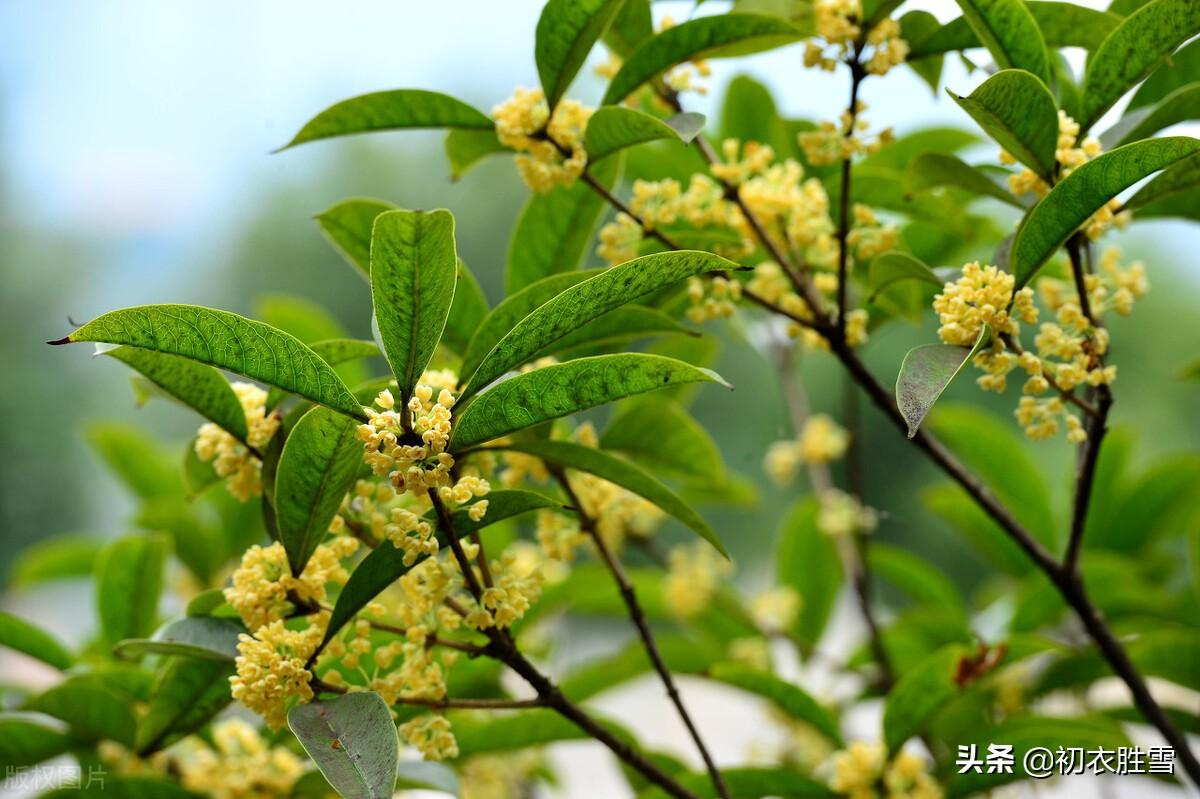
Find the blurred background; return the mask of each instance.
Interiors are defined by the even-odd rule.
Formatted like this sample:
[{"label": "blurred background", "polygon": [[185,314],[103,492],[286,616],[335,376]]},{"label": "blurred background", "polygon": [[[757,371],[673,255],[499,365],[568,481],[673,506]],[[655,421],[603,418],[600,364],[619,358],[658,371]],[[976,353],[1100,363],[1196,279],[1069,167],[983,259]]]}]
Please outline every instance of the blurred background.
[{"label": "blurred background", "polygon": [[[8,554],[51,534],[74,531],[112,536],[124,532],[131,504],[86,444],[87,426],[100,419],[136,423],[180,450],[198,423],[188,412],[158,401],[138,408],[125,367],[80,347],[52,350],[42,343],[111,308],[153,302],[197,302],[251,315],[264,295],[286,293],[319,302],[355,335],[369,339],[369,292],[319,234],[311,216],[347,196],[376,196],[410,208],[448,207],[457,215],[458,247],[493,303],[499,299],[508,234],[527,193],[508,159],[488,159],[458,182],[451,182],[439,132],[404,132],[322,143],[271,156],[313,114],[341,98],[381,89],[415,87],[442,90],[486,111],[518,87],[538,84],[531,50],[540,1],[346,2],[167,3],[139,0],[84,4],[62,0],[0,1],[0,352],[6,376],[0,402],[0,546]],[[1121,371],[1113,420],[1135,436],[1138,463],[1165,452],[1196,450],[1200,441],[1200,390],[1176,375],[1197,353],[1200,232],[1182,222],[1150,222],[1105,240],[1147,263],[1152,289],[1131,317],[1114,320],[1114,359]],[[695,413],[721,443],[728,465],[761,486],[762,501],[751,510],[709,514],[739,562],[739,580],[753,586],[765,571],[770,536],[790,496],[766,482],[760,464],[768,444],[789,434],[768,358],[736,335],[715,366],[738,390],[702,392]],[[933,476],[884,421],[868,409],[867,494],[871,504],[888,510],[878,534],[931,559],[963,585],[970,585],[983,568],[974,553],[919,509],[914,495]],[[688,108],[715,116],[725,83],[744,72],[769,85],[785,117],[832,118],[845,103],[846,75],[802,70],[802,45],[734,62],[716,61],[708,97],[687,96]],[[973,126],[956,105],[903,68],[863,89],[871,124],[904,133],[934,125]],[[8,592],[3,602],[73,641],[86,634],[91,612],[63,613],[63,596]],[[923,328],[894,324],[876,333],[866,355],[884,384],[891,384],[905,350],[936,337],[928,320]],[[841,375],[819,355],[804,368],[815,409],[838,412],[842,390]],[[1068,485],[1071,452],[1062,438],[1032,448],[1053,489]],[[992,406],[1009,425],[1013,397],[985,396],[961,380],[947,398]],[[724,3],[657,2],[654,14],[678,19],[724,9]],[[943,84],[964,95],[983,78],[949,57]],[[571,94],[594,104],[603,85],[586,67]],[[944,21],[959,14],[952,0],[924,0],[903,7],[928,9]],[[713,724],[729,709],[717,701],[699,714]],[[996,148],[983,143],[967,156],[994,159]],[[81,585],[68,601],[87,604],[90,590]],[[648,720],[650,738],[674,720]],[[1065,514],[1066,490],[1053,491]],[[736,759],[736,743],[722,759]]]}]

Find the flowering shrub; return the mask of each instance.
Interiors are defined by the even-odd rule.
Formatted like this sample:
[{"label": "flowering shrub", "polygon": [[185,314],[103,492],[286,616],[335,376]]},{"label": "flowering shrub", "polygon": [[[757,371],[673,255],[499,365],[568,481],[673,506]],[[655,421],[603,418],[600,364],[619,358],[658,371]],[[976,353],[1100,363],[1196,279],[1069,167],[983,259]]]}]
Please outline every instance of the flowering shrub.
[{"label": "flowering shrub", "polygon": [[[156,445],[109,436],[98,444],[118,470],[137,470],[144,531],[112,542],[94,560],[101,639],[78,654],[16,616],[0,616],[0,642],[65,671],[62,681],[0,717],[7,763],[24,768],[65,752],[104,765],[127,795],[380,797],[423,787],[473,798],[523,796],[552,777],[541,747],[583,735],[612,751],[638,796],[825,796],[917,798],[977,794],[1022,777],[1020,770],[958,768],[966,746],[1128,748],[1127,723],[1147,723],[1173,749],[1181,779],[1200,785],[1200,767],[1182,732],[1196,727],[1195,706],[1166,707],[1170,683],[1200,691],[1196,601],[1170,531],[1194,514],[1195,459],[1135,479],[1107,439],[1121,344],[1104,326],[1110,314],[1128,315],[1150,286],[1145,269],[1102,241],[1140,217],[1195,215],[1200,140],[1154,134],[1195,114],[1196,46],[1200,7],[1188,0],[1117,1],[1108,13],[1061,3],[959,0],[965,15],[944,25],[894,0],[827,0],[754,6],[653,27],[647,0],[549,0],[535,32],[539,88],[518,88],[487,115],[449,96],[413,88],[363,95],[328,108],[305,125],[288,146],[370,131],[441,127],[456,175],[485,157],[510,158],[531,192],[511,249],[539,256],[509,262],[504,300],[492,306],[457,253],[453,216],[350,199],[317,216],[323,231],[370,287],[376,340],[310,340],[229,312],[188,305],[151,305],[107,312],[54,343],[89,342],[204,419],[178,470],[156,464]],[[746,333],[777,363],[793,434],[762,452],[761,474],[798,495],[775,539],[774,580],[753,593],[736,586],[722,531],[692,505],[755,500],[688,409],[693,393],[730,387],[680,340]],[[889,513],[872,505],[857,464],[872,455],[858,411],[863,396],[951,480],[928,493],[925,504],[993,558],[995,578],[969,596],[932,565],[872,537]],[[944,55],[983,47],[996,68],[971,94],[953,99],[1000,149],[975,166],[956,155],[972,138],[941,128],[903,136],[870,125],[860,89],[905,66],[938,89]],[[708,61],[800,43],[797,64],[848,76],[847,105],[815,122],[779,118],[764,87],[742,77],[729,84],[724,138],[685,108],[688,93],[707,91]],[[722,730],[695,723],[675,675],[717,682],[767,701],[787,743],[741,762],[715,761],[710,746]],[[675,757],[642,746],[635,719],[604,720],[587,705],[594,694],[651,673],[689,734]],[[570,670],[553,669],[551,627],[586,613],[626,617],[637,641]],[[925,416],[969,361],[981,390],[1005,393],[1014,371],[1023,378],[1012,424],[960,407]],[[894,395],[861,354],[907,316],[937,317],[937,336],[898,362]],[[1047,447],[1076,447],[1070,514],[1056,519],[1038,470],[1008,426]],[[840,363],[854,387],[841,410],[812,413],[796,363],[808,357]],[[867,635],[855,652],[824,651],[823,637],[844,582]],[[565,96],[589,53],[605,46],[607,90],[597,109]],[[835,697],[815,692],[787,666],[794,658],[844,674],[854,688]],[[1092,707],[1086,688],[1111,673],[1128,688],[1128,704]],[[878,733],[847,741],[847,715],[883,702]],[[161,624],[160,597],[167,563],[186,612]],[[1091,131],[1134,88],[1132,109],[1099,136]],[[1066,46],[1089,51],[1086,73],[1078,78],[1057,51]],[[977,211],[976,203],[1015,222],[1007,237]],[[593,231],[604,268],[579,270]],[[736,414],[763,413],[754,395],[739,398]]]}]

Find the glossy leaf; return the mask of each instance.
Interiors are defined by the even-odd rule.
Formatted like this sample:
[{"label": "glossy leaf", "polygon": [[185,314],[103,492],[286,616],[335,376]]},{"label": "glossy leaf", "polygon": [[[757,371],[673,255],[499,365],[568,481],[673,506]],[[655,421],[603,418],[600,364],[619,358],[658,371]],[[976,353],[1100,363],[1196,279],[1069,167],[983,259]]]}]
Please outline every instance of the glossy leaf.
[{"label": "glossy leaf", "polygon": [[[511,295],[548,276],[577,270],[593,237],[593,232],[606,206],[605,200],[583,181],[577,181],[569,186],[559,186],[544,194],[533,194],[522,209],[512,233],[506,258],[504,283],[507,294]],[[613,157],[598,163],[590,172],[596,181],[608,189],[614,188],[621,170],[621,157]]]},{"label": "glossy leaf", "polygon": [[[459,508],[451,513],[453,527],[459,537],[463,537],[509,518],[536,510],[552,509],[561,510],[565,508],[560,502],[537,492],[517,489],[498,489],[490,492],[486,497],[488,504],[486,514],[479,520],[471,519],[469,514],[470,504]],[[436,523],[437,517],[435,511],[431,510],[424,514],[426,518]]]},{"label": "glossy leaf", "polygon": [[[700,382],[715,382],[729,387],[716,373],[664,357],[637,353],[625,353],[582,358],[533,370],[500,382],[473,398],[454,422],[450,443],[450,451],[460,451],[543,422],[620,399],[675,385]],[[480,371],[489,367],[486,361]]]},{"label": "glossy leaf", "polygon": [[407,401],[436,349],[446,325],[455,292],[458,264],[454,239],[454,220],[448,211],[398,211],[386,212],[375,219],[371,245],[371,281],[374,310],[385,354],[398,382],[401,401]]},{"label": "glossy leaf", "polygon": [[899,282],[916,280],[941,288],[945,283],[932,268],[913,256],[899,251],[889,251],[875,257],[870,264],[868,275],[868,281],[872,291],[871,300]]},{"label": "glossy leaf", "polygon": [[331,700],[318,700],[292,708],[287,715],[289,727],[329,782],[343,799],[389,799],[394,794],[398,762],[399,741],[388,705],[374,692],[348,693]]},{"label": "glossy leaf", "polygon": [[[1121,20],[1117,15],[1067,2],[1055,2],[1033,0],[1026,5],[1042,33],[1045,44],[1050,48],[1080,47],[1090,51],[1095,50]],[[965,17],[959,17],[942,26],[933,34],[915,40],[909,58],[918,60],[980,46],[980,42]]]},{"label": "glossy leaf", "polygon": [[1166,169],[1156,177],[1150,180],[1129,198],[1123,207],[1136,211],[1156,203],[1162,204],[1166,201],[1176,201],[1181,195],[1185,195],[1200,186],[1200,156],[1193,156],[1181,161]]},{"label": "glossy leaf", "polygon": [[62,728],[59,722],[51,723],[46,717],[30,713],[0,712],[0,760],[9,768],[18,769],[34,765],[67,752],[75,742]]},{"label": "glossy leaf", "polygon": [[167,659],[157,674],[146,709],[138,724],[135,749],[143,756],[158,750],[199,729],[232,701],[229,679],[234,673],[234,664],[228,661],[176,656]]},{"label": "glossy leaf", "polygon": [[975,195],[987,196],[1024,210],[1024,206],[1008,191],[983,172],[952,155],[934,152],[922,153],[910,163],[906,178],[906,184],[909,192],[918,192],[941,186],[951,186],[963,189]]},{"label": "glossy leaf", "polygon": [[264,382],[357,418],[363,418],[362,408],[332,368],[295,337],[267,325],[228,312],[191,305],[148,305],[112,311],[86,324],[55,344],[87,341],[128,345],[181,356],[224,369]]},{"label": "glossy leaf", "polygon": [[1052,181],[1056,165],[1056,150],[1058,135],[1058,115],[1055,101],[1044,83],[1031,73],[1021,70],[1003,70],[993,75],[966,97],[950,93],[957,103],[1005,150],[1048,182]]},{"label": "glossy leaf", "polygon": [[311,141],[361,133],[405,129],[428,128],[450,128],[489,129],[493,127],[492,119],[460,100],[436,92],[411,89],[400,89],[366,94],[336,103],[308,121],[291,141],[281,149],[287,149]]},{"label": "glossy leaf", "polygon": [[1155,104],[1141,108],[1129,113],[1101,135],[1101,141],[1105,149],[1113,149],[1127,143],[1148,138],[1166,128],[1179,123],[1200,119],[1200,83],[1192,83],[1173,92]]},{"label": "glossy leaf", "polygon": [[1011,251],[1011,270],[1015,276],[1017,289],[1029,283],[1038,270],[1091,215],[1123,190],[1153,173],[1177,163],[1200,150],[1200,140],[1184,137],[1169,137],[1133,143],[1101,155],[1074,170],[1060,182],[1030,212],[1019,229]]},{"label": "glossy leaf", "polygon": [[455,290],[441,343],[458,354],[465,354],[470,341],[489,312],[488,302],[475,277],[461,258],[458,262]]},{"label": "glossy leaf", "polygon": [[363,608],[390,585],[425,558],[420,557],[410,564],[404,564],[405,552],[388,541],[374,548],[353,570],[347,583],[339,594],[326,629],[323,644],[328,642]]},{"label": "glossy leaf", "polygon": [[323,234],[350,265],[355,267],[364,278],[369,279],[371,234],[375,220],[380,214],[397,209],[394,205],[385,201],[366,198],[356,198],[340,202],[314,217]]},{"label": "glossy leaf", "polygon": [[1079,120],[1083,131],[1087,131],[1099,118],[1166,56],[1200,31],[1200,5],[1191,0],[1153,0],[1123,20],[1104,41],[1089,60],[1083,86],[1083,119]]},{"label": "glossy leaf", "polygon": [[133,368],[170,395],[244,442],[247,433],[245,411],[226,379],[214,368],[187,358],[135,347],[123,346],[107,351],[105,354]]},{"label": "glossy leaf", "polygon": [[326,533],[346,493],[352,488],[362,464],[362,443],[356,438],[357,424],[352,420],[319,406],[305,413],[286,440],[278,463],[273,500],[280,539],[285,547],[294,574],[299,574]]},{"label": "glossy leaf", "polygon": [[104,638],[110,647],[127,638],[147,637],[155,628],[159,598],[162,590],[166,546],[161,537],[134,535],[113,541],[99,555],[96,570],[96,603]]},{"label": "glossy leaf", "polygon": [[924,345],[910,350],[902,362],[896,384],[896,395],[897,405],[908,427],[907,437],[912,438],[933,405],[952,381],[990,338],[990,328],[985,324],[974,346],[970,348],[941,344]]},{"label": "glossy leaf", "polygon": [[958,694],[959,688],[956,682],[958,666],[966,651],[962,646],[950,645],[939,650],[925,659],[913,669],[902,675],[888,696],[885,706],[883,720],[884,740],[890,752],[898,752],[906,740],[921,731],[932,717]]},{"label": "glossy leaf", "polygon": [[1200,80],[1200,40],[1194,40],[1177,51],[1155,68],[1139,86],[1130,99],[1126,113],[1157,103],[1177,89]]},{"label": "glossy leaf", "polygon": [[91,574],[98,555],[103,546],[103,541],[95,536],[67,534],[43,539],[33,543],[13,556],[10,569],[9,584],[16,588],[23,588],[53,580],[86,577]]},{"label": "glossy leaf", "polygon": [[534,361],[552,354],[577,352],[589,353],[592,349],[621,342],[667,335],[681,335],[698,336],[699,334],[685,327],[669,315],[656,309],[638,305],[616,308],[589,322],[533,354],[529,360]]},{"label": "glossy leaf", "polygon": [[237,656],[238,636],[247,632],[246,628],[236,620],[206,616],[190,616],[168,623],[154,633],[152,637],[144,639],[127,639],[118,643],[114,648],[114,652],[118,657],[139,658],[148,654],[179,655],[196,658],[232,662]]},{"label": "glossy leaf", "polygon": [[606,106],[597,110],[588,121],[585,137],[585,143],[589,163],[593,163],[629,147],[655,140],[671,140],[689,142],[703,129],[704,115],[692,113],[683,114],[665,121],[642,111],[622,106]]},{"label": "glossy leaf", "polygon": [[963,12],[963,16],[982,44],[986,47],[1001,69],[1020,69],[1030,72],[1046,85],[1050,84],[1049,59],[1042,33],[1028,7],[1022,0],[956,0]]},{"label": "glossy leaf", "polygon": [[74,733],[86,738],[98,740],[103,739],[114,740],[126,746],[133,746],[136,724],[133,709],[127,700],[94,676],[85,674],[71,677],[28,701],[24,708],[41,712],[66,722]]},{"label": "glossy leaf", "polygon": [[494,130],[472,129],[457,129],[449,131],[444,142],[444,148],[450,167],[452,180],[457,181],[487,156],[513,152],[500,142]]},{"label": "glossy leaf", "polygon": [[503,449],[520,452],[534,456],[562,468],[589,473],[623,488],[649,501],[686,525],[725,555],[725,550],[717,534],[706,521],[669,488],[648,472],[624,458],[599,450],[570,442],[554,441],[515,441],[504,445]]},{"label": "glossy leaf", "polygon": [[720,450],[704,427],[674,401],[654,396],[625,404],[616,414],[600,439],[601,449],[618,451],[643,463],[652,470],[683,475],[714,486],[724,480],[725,470]]},{"label": "glossy leaf", "polygon": [[654,35],[649,0],[625,0],[612,23],[602,38],[603,42],[621,58],[627,58],[637,46]]},{"label": "glossy leaf", "polygon": [[837,723],[827,710],[804,690],[771,674],[744,666],[731,663],[723,663],[715,666],[707,672],[710,678],[739,688],[767,699],[778,708],[791,717],[809,724],[836,746],[843,746],[843,740]]},{"label": "glossy leaf", "polygon": [[668,69],[688,60],[748,54],[776,48],[796,41],[802,37],[801,31],[780,19],[770,16],[738,13],[708,17],[699,17],[665,30],[638,46],[624,62],[610,84],[602,101],[603,105],[617,104],[643,84],[655,78]]},{"label": "glossy leaf", "polygon": [[32,624],[7,612],[0,611],[0,646],[16,650],[58,669],[65,670],[73,664],[74,659],[66,647],[51,634]]},{"label": "glossy leaf", "polygon": [[792,631],[805,651],[812,651],[825,629],[842,583],[843,569],[833,541],[817,527],[818,506],[814,500],[805,500],[792,506],[785,514],[775,538],[776,542],[775,564],[777,583],[795,589],[804,600]]},{"label": "glossy leaf", "polygon": [[645,256],[611,268],[558,294],[525,317],[508,332],[482,361],[478,369],[471,377],[459,398],[460,402],[551,344],[604,313],[695,275],[735,267],[731,262],[710,253],[695,251],[675,251]]},{"label": "glossy leaf", "polygon": [[536,28],[535,61],[548,106],[552,112],[575,77],[592,48],[611,23],[625,0],[550,0],[543,8]]}]

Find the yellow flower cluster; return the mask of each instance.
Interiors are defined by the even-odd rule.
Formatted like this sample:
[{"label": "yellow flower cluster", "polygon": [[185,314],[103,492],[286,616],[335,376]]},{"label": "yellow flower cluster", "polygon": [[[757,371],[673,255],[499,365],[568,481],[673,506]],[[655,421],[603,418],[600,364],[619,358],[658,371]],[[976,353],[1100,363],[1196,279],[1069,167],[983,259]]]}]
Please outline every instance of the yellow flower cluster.
[{"label": "yellow flower cluster", "polygon": [[828,463],[844,456],[850,440],[849,433],[826,414],[815,414],[807,419],[798,436],[794,439],[775,442],[768,449],[764,462],[764,468],[773,481],[780,485],[788,485],[794,478],[799,463],[814,464]]},{"label": "yellow flower cluster", "polygon": [[499,755],[482,755],[469,758],[460,768],[459,796],[463,799],[524,799],[531,795],[530,785],[542,763],[542,756],[535,750],[527,750]]},{"label": "yellow flower cluster", "polygon": [[917,755],[901,752],[889,762],[884,744],[855,741],[849,747],[834,754],[831,763],[832,772],[828,785],[834,792],[853,799],[941,799],[943,792],[929,772],[928,764]]},{"label": "yellow flower cluster", "polygon": [[278,620],[256,630],[254,635],[240,634],[235,675],[230,678],[232,696],[251,710],[262,715],[270,729],[279,729],[284,725],[288,709],[294,700],[302,704],[314,698],[311,684],[312,674],[307,667],[307,662],[323,636],[327,614],[318,614],[305,629],[291,630]]},{"label": "yellow flower cluster", "polygon": [[878,526],[878,515],[875,510],[865,505],[855,496],[835,488],[830,488],[820,493],[817,526],[826,535],[837,537],[871,533]]},{"label": "yellow flower cluster", "polygon": [[610,265],[615,265],[637,258],[639,251],[639,246],[643,238],[643,229],[637,222],[625,213],[618,213],[612,221],[602,226],[598,236],[597,254]]},{"label": "yellow flower cluster", "polygon": [[863,115],[867,108],[865,103],[858,101],[853,115],[847,111],[842,114],[839,123],[827,121],[820,123],[816,130],[798,134],[798,141],[811,165],[828,165],[863,154],[873,154],[894,141],[894,134],[891,128],[886,128],[873,135],[866,135],[870,125]]},{"label": "yellow flower cluster", "polygon": [[[791,282],[778,264],[772,261],[765,261],[755,266],[754,275],[745,287],[756,295],[778,306],[791,315],[803,320],[813,320],[813,315],[808,303],[793,290]],[[853,347],[863,346],[869,339],[868,325],[869,315],[865,309],[854,309],[847,312],[846,321],[846,335],[848,344]],[[787,326],[787,334],[793,338],[799,338],[807,346],[813,349],[828,349],[828,343],[822,335],[794,321]],[[815,270],[812,274],[813,286],[829,300],[836,294],[838,283],[837,274]],[[833,311],[834,307],[831,302],[826,311]]]},{"label": "yellow flower cluster", "polygon": [[494,107],[492,112],[499,141],[518,152],[515,161],[522,178],[533,191],[544,194],[558,186],[571,184],[581,175],[587,164],[587,157],[584,145],[584,132],[593,110],[574,100],[563,99],[557,105],[552,116],[542,90],[518,88],[510,99]]},{"label": "yellow flower cluster", "polygon": [[899,236],[897,226],[882,224],[869,206],[857,203],[853,206],[854,226],[847,235],[847,243],[859,260],[868,261],[884,252],[896,249]]},{"label": "yellow flower cluster", "polygon": [[458,755],[459,749],[449,722],[443,715],[430,713],[419,716],[399,726],[398,731],[401,737],[407,742],[418,749],[427,760],[441,760],[454,758]]},{"label": "yellow flower cluster", "polygon": [[242,719],[230,718],[213,724],[211,745],[196,737],[189,737],[172,751],[172,765],[178,773],[183,787],[198,794],[216,799],[268,799],[290,795],[292,788],[305,770],[304,761],[284,746],[273,746],[261,736],[258,730]]},{"label": "yellow flower cluster", "polygon": [[[1013,295],[1015,280],[1013,276],[991,265],[982,266],[976,261],[963,266],[962,275],[957,281],[945,283],[942,292],[935,297],[933,307],[938,314],[941,325],[938,332],[943,342],[953,345],[970,347],[975,344],[985,323],[989,325],[995,335],[1020,333],[1018,320],[1033,324],[1037,319],[1037,310],[1033,303],[1033,291],[1027,287]],[[1007,310],[1011,300],[1013,309]]]},{"label": "yellow flower cluster", "polygon": [[[1094,136],[1088,136],[1079,141],[1080,125],[1063,111],[1059,110],[1059,132],[1056,148],[1056,158],[1060,179],[1067,176],[1076,168],[1102,154],[1103,150],[1099,139]],[[1124,228],[1132,217],[1129,211],[1121,211],[1120,199],[1114,198],[1089,218],[1082,227],[1089,240],[1096,240],[1111,227]],[[1023,168],[1020,172],[1010,175],[1008,179],[1009,191],[1018,196],[1032,193],[1043,198],[1050,190],[1050,186],[1029,168]],[[1010,154],[1002,150],[1000,154],[1001,164],[1016,164],[1016,159]]]},{"label": "yellow flower cluster", "polygon": [[736,311],[735,302],[741,298],[742,286],[739,282],[718,276],[711,279],[707,287],[704,279],[697,277],[690,277],[687,284],[689,307],[686,314],[689,321],[699,324],[709,320],[732,317]]},{"label": "yellow flower cluster", "polygon": [[[194,446],[195,452],[202,462],[211,462],[217,476],[224,479],[231,494],[243,502],[262,493],[261,464],[257,457],[231,434],[212,422],[200,426]],[[266,412],[267,392],[251,383],[235,382],[231,386],[238,398],[245,414],[248,432],[246,444],[254,448],[261,448],[272,438],[280,423],[279,415]]]},{"label": "yellow flower cluster", "polygon": [[[860,0],[815,0],[813,7],[818,37],[824,41],[810,40],[805,46],[804,65],[833,72],[840,60],[845,59],[852,44],[861,38],[862,9]],[[900,25],[893,18],[885,18],[866,33],[864,51],[869,50],[871,55],[865,60],[865,69],[870,74],[883,75],[906,60],[910,49],[908,43],[900,37]],[[866,52],[858,54],[860,59]]]},{"label": "yellow flower cluster", "polygon": [[[701,95],[707,94],[709,88],[696,82],[696,78],[707,78],[711,76],[711,69],[706,61],[702,59],[695,59],[690,62],[686,62],[667,71],[662,78],[665,85],[674,92],[693,91]],[[660,33],[674,26],[674,17],[664,16],[659,26]]]},{"label": "yellow flower cluster", "polygon": [[802,604],[801,595],[791,586],[777,586],[760,593],[752,599],[749,609],[756,626],[761,630],[768,633],[778,633],[790,630],[795,622]]},{"label": "yellow flower cluster", "polygon": [[718,587],[720,579],[729,575],[733,569],[733,565],[705,541],[698,541],[688,545],[677,545],[668,552],[668,568],[662,583],[663,598],[669,611],[678,618],[687,619],[694,617],[706,608]]},{"label": "yellow flower cluster", "polygon": [[233,574],[232,585],[224,589],[224,597],[239,614],[249,630],[254,631],[272,622],[285,618],[289,608],[289,594],[312,606],[326,598],[326,587],[328,583],[344,584],[350,576],[340,561],[357,551],[358,541],[352,538],[338,537],[327,543],[318,546],[298,577],[291,574],[285,549],[281,543],[276,542],[266,547],[256,544],[245,552],[239,567]]}]

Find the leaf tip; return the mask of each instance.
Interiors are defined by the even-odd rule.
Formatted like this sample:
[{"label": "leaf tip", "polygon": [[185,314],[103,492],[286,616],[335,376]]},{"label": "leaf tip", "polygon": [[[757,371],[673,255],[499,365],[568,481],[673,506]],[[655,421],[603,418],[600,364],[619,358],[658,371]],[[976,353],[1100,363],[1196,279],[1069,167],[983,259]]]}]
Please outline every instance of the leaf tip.
[{"label": "leaf tip", "polygon": [[73,343],[70,335],[68,335],[56,340],[49,340],[44,343],[53,346],[58,346]]}]

